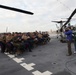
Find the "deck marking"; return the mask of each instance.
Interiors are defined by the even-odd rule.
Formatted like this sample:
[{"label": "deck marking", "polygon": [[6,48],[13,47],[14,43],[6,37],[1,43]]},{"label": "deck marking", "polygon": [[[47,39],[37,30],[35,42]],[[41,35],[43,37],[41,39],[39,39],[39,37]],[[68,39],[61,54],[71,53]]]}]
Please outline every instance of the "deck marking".
[{"label": "deck marking", "polygon": [[24,59],[25,58],[14,58],[12,59],[18,63],[21,63]]},{"label": "deck marking", "polygon": [[34,68],[32,66],[36,65],[33,63],[28,64],[24,63],[20,64],[20,65],[29,71],[33,70]]},{"label": "deck marking", "polygon": [[7,56],[11,57],[9,58],[14,58],[16,56],[8,54]]},{"label": "deck marking", "polygon": [[[18,63],[24,68],[29,71],[33,70],[34,69],[33,66],[37,65],[33,63],[28,64],[24,63],[23,64],[23,60],[26,60],[23,58],[18,58],[14,56],[16,55],[12,55],[8,53],[4,53],[9,57],[12,58],[14,61]],[[46,71],[42,73],[39,71],[37,70],[31,73],[34,75],[52,75],[53,73],[49,71]],[[20,64],[20,63],[21,63],[22,64]]]},{"label": "deck marking", "polygon": [[38,71],[31,72],[35,75],[52,75],[52,72],[48,71],[46,71],[42,73],[41,72],[37,70]]}]

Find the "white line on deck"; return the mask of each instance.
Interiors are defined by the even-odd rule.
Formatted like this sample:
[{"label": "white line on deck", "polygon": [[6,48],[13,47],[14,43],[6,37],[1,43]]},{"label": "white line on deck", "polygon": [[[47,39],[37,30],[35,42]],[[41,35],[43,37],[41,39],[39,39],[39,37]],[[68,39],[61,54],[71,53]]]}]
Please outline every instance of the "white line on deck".
[{"label": "white line on deck", "polygon": [[33,63],[28,64],[24,63],[20,64],[20,65],[29,71],[33,70],[34,68],[32,66],[36,65]]},{"label": "white line on deck", "polygon": [[18,63],[19,63],[23,62],[24,58],[13,58],[13,60],[17,62]]},{"label": "white line on deck", "polygon": [[37,70],[38,71],[31,72],[35,75],[51,75],[52,73],[53,72],[46,71],[42,73],[41,72]]},{"label": "white line on deck", "polygon": [[[24,62],[22,61],[26,59],[22,58],[18,58],[13,55],[6,53],[5,53],[8,57],[12,58],[15,62],[20,63],[22,63],[20,65],[27,70],[30,71],[34,69],[34,68],[32,67],[36,65],[33,63],[28,64],[24,63],[21,62]],[[52,73],[53,72],[47,71],[46,71],[42,73],[39,71],[37,70],[31,73],[34,75],[51,75]]]}]

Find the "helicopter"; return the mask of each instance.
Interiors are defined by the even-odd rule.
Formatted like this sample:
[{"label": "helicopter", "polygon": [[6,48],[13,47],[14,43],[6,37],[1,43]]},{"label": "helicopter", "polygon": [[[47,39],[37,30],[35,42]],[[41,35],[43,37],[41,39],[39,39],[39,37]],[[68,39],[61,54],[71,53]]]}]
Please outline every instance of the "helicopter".
[{"label": "helicopter", "polygon": [[21,13],[33,15],[35,13],[29,12],[31,11],[27,11],[17,8],[11,7],[3,5],[0,4],[0,8],[1,8],[13,11],[20,12]]},{"label": "helicopter", "polygon": [[[63,34],[60,30],[60,29],[63,25],[63,23],[67,22],[65,21],[60,20],[58,21],[53,21],[51,22],[57,23],[56,26],[58,30],[56,31],[57,33],[57,39],[59,37],[58,35],[59,33],[62,39],[63,35]],[[60,27],[57,26],[57,24],[60,24]]]},{"label": "helicopter", "polygon": [[[67,25],[70,26],[70,22],[72,18],[76,13],[76,7],[75,9],[71,14],[69,17],[68,19],[67,17],[67,21],[61,21],[63,20],[59,21],[53,21],[51,22],[60,23],[60,27],[59,32],[61,34],[61,38],[60,41],[62,42],[66,42],[65,39],[66,38],[62,36],[62,33],[64,33],[64,29],[65,29]],[[63,25],[63,23],[64,23],[64,24]]]},{"label": "helicopter", "polygon": [[[70,26],[70,22],[72,18],[76,13],[76,8],[71,14],[69,17],[68,19],[67,17],[67,21],[61,26],[60,31],[63,32],[65,30],[63,30],[67,25]],[[61,41],[62,42],[65,40],[62,38]]]}]

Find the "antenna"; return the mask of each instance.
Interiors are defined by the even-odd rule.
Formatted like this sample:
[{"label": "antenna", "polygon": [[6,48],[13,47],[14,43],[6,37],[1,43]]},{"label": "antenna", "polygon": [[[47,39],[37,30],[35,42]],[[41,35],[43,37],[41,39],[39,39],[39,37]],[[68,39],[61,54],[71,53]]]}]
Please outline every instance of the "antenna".
[{"label": "antenna", "polygon": [[6,34],[8,30],[8,27],[6,27]]}]

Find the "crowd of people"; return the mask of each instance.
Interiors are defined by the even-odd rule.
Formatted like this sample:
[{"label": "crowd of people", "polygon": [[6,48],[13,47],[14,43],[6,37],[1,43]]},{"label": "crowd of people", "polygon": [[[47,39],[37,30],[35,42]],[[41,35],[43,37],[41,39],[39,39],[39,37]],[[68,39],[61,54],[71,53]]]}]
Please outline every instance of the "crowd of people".
[{"label": "crowd of people", "polygon": [[2,53],[7,52],[8,53],[17,55],[21,54],[27,50],[30,52],[32,52],[32,49],[37,46],[40,45],[46,44],[46,43],[50,41],[50,38],[48,32],[39,32],[35,31],[37,32],[28,32],[24,33],[18,32],[8,33],[4,33],[0,34],[0,48]]}]

